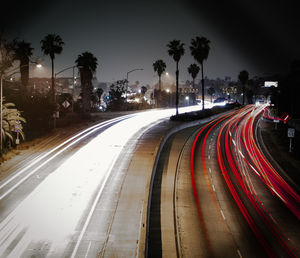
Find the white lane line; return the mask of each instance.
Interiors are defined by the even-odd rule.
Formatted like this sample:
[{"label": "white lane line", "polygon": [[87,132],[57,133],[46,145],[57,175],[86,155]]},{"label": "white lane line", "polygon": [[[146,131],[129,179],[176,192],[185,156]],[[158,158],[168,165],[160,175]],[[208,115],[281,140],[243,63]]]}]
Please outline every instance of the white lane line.
[{"label": "white lane line", "polygon": [[224,220],[226,220],[226,219],[222,210],[220,210],[221,212],[221,214]]},{"label": "white lane line", "polygon": [[211,173],[211,168],[209,168],[209,172]]},{"label": "white lane line", "polygon": [[239,249],[237,249],[237,252],[240,258],[242,258],[242,257],[241,253]]},{"label": "white lane line", "polygon": [[210,155],[208,155],[208,159],[210,159]]},{"label": "white lane line", "polygon": [[90,241],[86,252],[85,257],[86,258],[88,257],[88,255],[91,245],[91,241]]},{"label": "white lane line", "polygon": [[213,184],[212,187],[214,192],[215,192],[215,188]]}]

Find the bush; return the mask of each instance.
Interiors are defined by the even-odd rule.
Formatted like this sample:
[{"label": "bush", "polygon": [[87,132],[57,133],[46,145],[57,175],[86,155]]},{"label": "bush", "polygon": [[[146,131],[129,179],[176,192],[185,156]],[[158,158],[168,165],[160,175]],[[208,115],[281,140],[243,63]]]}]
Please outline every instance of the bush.
[{"label": "bush", "polygon": [[234,108],[239,108],[241,105],[238,103],[234,103],[230,104],[226,104],[225,106],[216,106],[211,109],[205,109],[203,110],[190,112],[172,116],[170,118],[171,121],[181,121],[188,122],[201,119],[217,114],[227,111]]}]

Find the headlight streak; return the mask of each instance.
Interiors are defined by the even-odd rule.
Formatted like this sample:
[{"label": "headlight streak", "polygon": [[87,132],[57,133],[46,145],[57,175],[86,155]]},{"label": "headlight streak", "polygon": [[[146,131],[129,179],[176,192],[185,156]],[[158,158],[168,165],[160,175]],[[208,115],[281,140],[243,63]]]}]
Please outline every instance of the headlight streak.
[{"label": "headlight streak", "polygon": [[[265,249],[268,255],[273,255],[270,247],[265,240],[259,229],[252,220],[246,209],[241,202],[233,186],[226,169],[222,154],[221,145],[221,135],[225,135],[225,151],[226,159],[230,168],[246,196],[265,223],[286,251],[291,256],[296,256],[283,239],[282,235],[283,233],[275,221],[276,229],[265,214],[270,215],[258,198],[251,183],[246,186],[245,182],[247,182],[246,174],[242,173],[242,178],[240,175],[245,168],[240,168],[235,158],[233,151],[234,147],[232,146],[231,133],[232,122],[229,119],[223,126],[220,131],[217,142],[217,151],[220,168],[227,184],[235,200],[254,233],[259,241]],[[253,125],[256,117],[260,114],[261,110],[257,110],[253,109],[251,113],[244,118],[245,122],[241,123],[237,128],[236,138],[241,134],[238,132],[242,132],[242,138],[239,142],[247,149],[247,156],[251,158],[251,162],[253,162],[254,166],[251,165],[243,155],[241,155],[244,162],[239,162],[243,165],[244,163],[248,165],[263,182],[270,187],[272,187],[272,191],[278,196],[278,192],[273,188],[273,184],[265,172],[261,178],[261,168],[265,168],[267,166],[259,166],[258,161],[261,160],[256,158],[260,155],[251,155],[252,152],[258,152],[253,135]],[[240,154],[241,153],[241,149],[239,145],[234,145]],[[233,122],[237,116],[231,119]],[[274,222],[273,218],[270,219]],[[255,165],[257,169],[254,168]]]},{"label": "headlight streak", "polygon": [[[9,257],[19,257],[25,252],[30,245],[39,245],[37,252],[41,251],[45,255],[59,257],[68,246],[73,242],[72,238],[76,236],[77,232],[81,235],[86,228],[78,228],[80,221],[86,219],[86,213],[90,217],[89,213],[90,205],[93,201],[95,197],[101,195],[101,190],[105,180],[110,174],[113,164],[128,141],[132,137],[139,131],[143,132],[164,119],[175,113],[175,109],[148,111],[126,116],[127,120],[122,117],[107,121],[101,126],[106,126],[110,123],[116,123],[102,132],[88,143],[79,149],[60,166],[56,170],[52,172],[4,219],[0,222],[0,256]],[[57,155],[88,134],[100,128],[99,124],[82,132],[40,157],[38,161],[47,162],[42,159],[53,160],[53,154]],[[182,113],[201,109],[198,106],[179,109]],[[33,166],[32,164],[25,168],[32,174],[38,170],[29,171]],[[10,181],[13,182],[18,177],[16,173]],[[17,174],[21,176],[24,172],[23,170]],[[25,181],[26,174],[21,180]],[[2,186],[3,187],[9,183],[5,182]],[[43,245],[44,250],[38,249]],[[19,186],[21,182],[15,183]]]},{"label": "headlight streak", "polygon": [[[108,121],[102,122],[87,129],[73,136],[46,153],[40,156],[27,166],[18,171],[12,176],[8,178],[5,182],[0,185],[0,189],[1,189],[11,182],[16,179],[35,165],[56,151],[59,150],[59,151],[49,158],[43,162],[18,181],[11,187],[5,192],[0,195],[0,201],[8,195],[31,176],[48,163],[56,157],[75,144],[84,138],[104,127],[127,118],[131,117],[133,115],[129,115],[122,118],[116,118]],[[58,149],[63,148],[60,150]]]}]

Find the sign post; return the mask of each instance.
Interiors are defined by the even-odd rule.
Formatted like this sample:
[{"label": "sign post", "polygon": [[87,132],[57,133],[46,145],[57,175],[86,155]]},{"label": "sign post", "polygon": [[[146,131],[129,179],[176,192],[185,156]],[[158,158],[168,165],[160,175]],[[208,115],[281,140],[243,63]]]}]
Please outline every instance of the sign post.
[{"label": "sign post", "polygon": [[289,152],[292,152],[292,138],[296,137],[295,136],[295,129],[293,128],[288,128],[288,136],[290,139],[289,148]]},{"label": "sign post", "polygon": [[277,126],[280,121],[278,119],[274,119],[273,121],[275,124],[275,128],[277,131]]}]

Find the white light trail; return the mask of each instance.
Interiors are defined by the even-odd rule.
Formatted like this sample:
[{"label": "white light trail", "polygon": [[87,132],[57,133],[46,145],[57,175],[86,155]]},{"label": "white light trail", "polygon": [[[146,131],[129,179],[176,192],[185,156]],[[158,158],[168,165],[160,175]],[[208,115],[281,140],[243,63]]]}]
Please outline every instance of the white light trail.
[{"label": "white light trail", "polygon": [[[105,130],[78,151],[44,179],[0,224],[0,256],[13,257],[19,257],[27,250],[29,246],[39,245],[39,243],[45,243],[49,250],[46,256],[58,257],[62,256],[63,252],[71,240],[71,237],[77,232],[77,228],[85,213],[84,212],[91,204],[96,195],[100,195],[107,178],[110,174],[115,161],[130,138],[140,131],[152,124],[158,123],[161,119],[166,118],[175,113],[174,109],[162,110],[150,111],[139,113],[132,117],[121,121]],[[182,108],[179,112],[187,112],[195,110],[199,110],[199,106]]]}]

